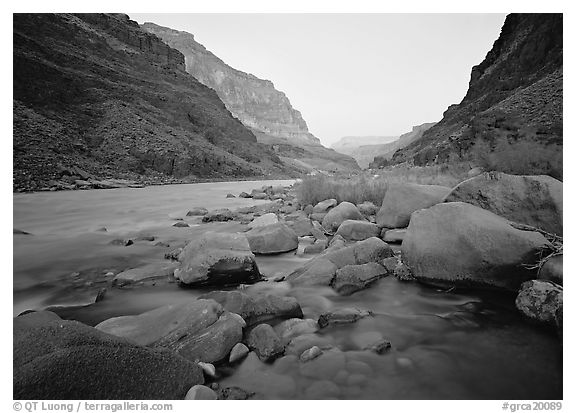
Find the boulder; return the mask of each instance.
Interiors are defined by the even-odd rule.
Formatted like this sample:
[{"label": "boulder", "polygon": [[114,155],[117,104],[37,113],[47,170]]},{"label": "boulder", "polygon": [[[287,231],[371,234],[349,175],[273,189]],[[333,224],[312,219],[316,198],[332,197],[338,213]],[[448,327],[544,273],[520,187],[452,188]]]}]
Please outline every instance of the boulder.
[{"label": "boulder", "polygon": [[313,207],[312,212],[313,213],[327,213],[331,208],[335,207],[338,203],[336,199],[329,199],[319,202]]},{"label": "boulder", "polygon": [[332,233],[337,230],[340,225],[346,220],[364,220],[363,216],[355,205],[349,202],[344,201],[335,207],[330,210],[322,220],[322,225],[327,231]]},{"label": "boulder", "polygon": [[295,232],[284,223],[277,222],[277,223],[269,225],[256,227],[247,232],[246,235],[251,251],[256,254],[274,254],[291,251],[298,248],[298,237]]},{"label": "boulder", "polygon": [[336,274],[336,270],[347,265],[356,265],[365,264],[371,262],[378,262],[394,255],[390,246],[377,237],[373,237],[366,240],[358,242],[350,246],[331,250],[332,246],[322,254],[306,263],[294,271],[285,278],[293,285],[330,285]]},{"label": "boulder", "polygon": [[477,206],[460,202],[447,203],[438,204],[428,209],[418,211],[413,214],[402,245],[402,257],[416,279],[436,285],[495,288],[511,290],[517,290],[522,282],[535,277],[536,273],[525,266],[536,264],[542,251],[551,246],[540,233],[533,231],[524,231],[514,228],[507,220]]},{"label": "boulder", "polygon": [[217,400],[218,397],[215,391],[206,386],[202,385],[196,385],[191,387],[185,396],[185,400]]},{"label": "boulder", "polygon": [[201,367],[167,350],[147,348],[133,343],[125,339],[108,334],[76,321],[61,320],[57,316],[45,317],[43,312],[35,312],[13,319],[13,399],[54,400],[88,399],[93,400],[116,400],[183,399],[190,387],[204,382]]},{"label": "boulder", "polygon": [[247,224],[249,229],[275,224],[279,222],[278,217],[275,213],[268,213],[255,218],[251,223]]},{"label": "boulder", "polygon": [[186,216],[203,216],[207,214],[208,214],[208,210],[206,208],[200,207],[195,207],[193,208],[187,212]]},{"label": "boulder", "polygon": [[378,237],[380,233],[380,228],[375,224],[363,221],[353,220],[346,220],[342,222],[337,231],[336,234],[342,236],[345,240],[350,241],[359,241],[364,240],[371,237]]},{"label": "boulder", "polygon": [[302,310],[296,299],[292,297],[286,297],[269,294],[259,294],[252,296],[239,291],[214,291],[198,297],[200,299],[213,300],[219,303],[227,311],[238,314],[245,320],[248,326],[252,325],[273,319],[290,318],[303,318]]},{"label": "boulder", "polygon": [[296,233],[296,235],[300,237],[312,235],[313,227],[311,220],[308,218],[303,217],[292,221],[287,221],[287,225]]},{"label": "boulder", "polygon": [[406,229],[393,229],[391,230],[383,230],[384,234],[383,236],[383,240],[388,243],[402,243],[406,233]]},{"label": "boulder", "polygon": [[260,280],[261,276],[247,238],[244,234],[230,234],[211,232],[207,232],[197,241],[192,241],[183,249],[178,258],[181,263],[180,267],[175,271],[174,276],[183,283],[192,286],[218,285],[250,283]]},{"label": "boulder", "polygon": [[366,288],[371,284],[383,277],[389,275],[388,270],[383,266],[374,262],[358,265],[348,265],[341,268],[336,271],[336,275],[333,281],[333,288],[342,295],[349,295],[355,292]]},{"label": "boulder", "polygon": [[304,254],[317,254],[323,252],[327,247],[327,240],[316,240],[313,244],[309,245],[304,248]]},{"label": "boulder", "polygon": [[234,215],[227,207],[222,209],[217,209],[209,212],[203,216],[202,221],[203,223],[212,222],[222,222],[229,221],[234,219]]},{"label": "boulder", "polygon": [[318,320],[318,324],[320,328],[324,328],[329,325],[338,324],[344,324],[353,323],[361,319],[373,315],[370,311],[358,309],[359,308],[342,308],[334,311],[321,314]]},{"label": "boulder", "polygon": [[511,175],[500,172],[486,172],[462,182],[453,189],[445,198],[445,202],[466,202],[488,210],[512,221],[532,226],[554,234],[563,235],[563,183],[549,176],[542,175],[538,176],[531,176]]},{"label": "boulder", "polygon": [[371,215],[376,215],[379,209],[378,205],[377,207],[374,203],[367,201],[364,202],[357,205],[358,210],[366,217],[373,216]]},{"label": "boulder", "polygon": [[248,334],[246,342],[249,348],[255,351],[259,358],[264,361],[271,360],[278,357],[284,353],[284,347],[280,339],[272,327],[267,324],[259,324],[251,330]]},{"label": "boulder", "polygon": [[216,322],[200,330],[190,327],[184,327],[173,331],[156,342],[153,346],[170,349],[186,359],[194,361],[199,361],[207,363],[216,363],[221,361],[227,359],[233,347],[242,340],[245,322],[236,314],[225,311],[221,315]]},{"label": "boulder", "polygon": [[422,209],[428,208],[438,203],[442,202],[451,189],[447,187],[434,185],[423,185],[408,183],[397,184],[397,182],[389,185],[383,200],[382,205],[377,215],[377,223],[380,227],[393,228],[403,228],[408,226],[411,214],[415,211]]},{"label": "boulder", "polygon": [[561,314],[563,305],[563,288],[550,282],[539,280],[530,280],[523,283],[515,302],[517,309],[526,317],[538,323],[547,324],[553,326],[558,326],[558,315]]},{"label": "boulder", "polygon": [[116,275],[113,280],[113,285],[122,286],[153,279],[161,278],[165,278],[173,275],[175,270],[179,265],[176,263],[169,263],[161,262],[159,263],[153,263],[145,265],[141,267],[126,270]]},{"label": "boulder", "polygon": [[123,316],[111,318],[102,322],[95,328],[106,333],[125,338],[140,345],[149,345],[153,344],[174,331],[183,328],[189,331],[199,331],[215,323],[223,312],[222,306],[213,300],[205,299],[191,300],[184,303],[166,305],[138,315]]},{"label": "boulder", "polygon": [[559,255],[549,257],[541,268],[538,274],[538,278],[542,280],[547,280],[563,286],[563,255],[561,254]]}]

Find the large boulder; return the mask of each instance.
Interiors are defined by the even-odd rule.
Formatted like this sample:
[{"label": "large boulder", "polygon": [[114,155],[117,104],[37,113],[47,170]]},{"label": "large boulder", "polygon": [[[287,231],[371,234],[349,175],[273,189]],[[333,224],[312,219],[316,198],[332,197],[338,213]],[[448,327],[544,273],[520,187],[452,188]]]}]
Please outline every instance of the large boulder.
[{"label": "large boulder", "polygon": [[140,345],[151,345],[174,331],[183,328],[190,330],[199,331],[216,322],[223,312],[222,306],[215,301],[208,299],[192,299],[184,303],[167,305],[136,315],[114,317],[106,320],[96,325],[96,329],[116,336],[125,338]]},{"label": "large boulder", "polygon": [[213,300],[219,303],[227,311],[238,314],[245,320],[248,326],[273,319],[290,318],[303,318],[302,310],[296,299],[292,297],[287,297],[270,294],[259,294],[252,296],[239,291],[214,291],[198,297],[200,299]]},{"label": "large boulder", "polygon": [[278,217],[275,213],[267,213],[256,218],[251,222],[248,224],[248,228],[252,229],[253,228],[261,227],[270,225],[275,224],[279,222]]},{"label": "large boulder", "polygon": [[46,317],[44,312],[33,312],[13,319],[13,399],[48,400],[95,399],[99,400],[154,399],[183,399],[190,387],[204,382],[201,368],[195,363],[189,361],[168,350],[147,348],[133,343],[125,339],[108,334],[78,322],[62,320],[56,316]]},{"label": "large boulder", "polygon": [[561,322],[558,319],[562,312],[563,304],[563,288],[555,284],[546,281],[538,280],[531,280],[523,283],[515,302],[516,306],[521,313],[528,318],[538,323],[547,324],[552,326],[556,326]]},{"label": "large boulder", "polygon": [[349,246],[331,250],[329,249],[325,252],[317,257],[309,261],[294,271],[285,278],[293,285],[330,285],[334,278],[338,269],[348,265],[359,265],[374,262],[379,262],[394,255],[390,246],[377,237],[373,237]]},{"label": "large boulder", "polygon": [[368,222],[364,221],[352,220],[344,220],[338,228],[336,235],[341,235],[345,240],[350,241],[358,241],[367,239],[373,237],[378,237],[380,233],[380,228],[375,224]]},{"label": "large boulder", "polygon": [[327,213],[331,208],[335,207],[338,203],[336,199],[329,199],[319,202],[313,207],[312,212],[313,213]]},{"label": "large boulder", "polygon": [[415,211],[422,209],[428,208],[442,201],[451,190],[447,187],[434,185],[422,185],[410,183],[404,183],[400,184],[390,184],[383,199],[382,205],[377,215],[377,224],[382,227],[391,228],[403,228],[409,225],[411,214]]},{"label": "large boulder", "polygon": [[344,201],[335,207],[330,210],[324,217],[322,221],[322,225],[327,231],[332,232],[336,231],[341,224],[346,220],[364,220],[364,216],[363,216],[355,205],[349,202]]},{"label": "large boulder", "polygon": [[181,263],[181,267],[175,270],[174,276],[183,283],[192,286],[219,285],[255,282],[261,278],[257,265],[248,240],[244,234],[234,234],[207,232],[197,241],[192,241],[183,249],[178,258]]},{"label": "large boulder", "polygon": [[533,231],[524,231],[514,228],[507,220],[479,207],[467,203],[455,202],[438,204],[428,209],[418,211],[413,214],[402,245],[403,260],[411,269],[416,279],[434,284],[469,287],[481,287],[517,290],[522,282],[535,277],[536,273],[526,267],[536,263],[542,250],[550,247],[549,243],[540,233]]},{"label": "large boulder", "polygon": [[298,236],[292,229],[283,223],[279,222],[269,225],[256,227],[247,232],[246,235],[251,251],[256,254],[274,254],[291,251],[298,248]]},{"label": "large boulder", "polygon": [[563,285],[563,254],[562,254],[549,257],[541,268],[538,275],[539,279],[551,281],[560,285]]},{"label": "large boulder", "polygon": [[495,213],[512,221],[536,227],[548,232],[563,235],[563,183],[549,176],[542,175],[538,176],[530,176],[510,175],[499,172],[487,172],[464,181],[456,186],[446,197],[446,202],[454,202],[459,201],[472,204]]}]

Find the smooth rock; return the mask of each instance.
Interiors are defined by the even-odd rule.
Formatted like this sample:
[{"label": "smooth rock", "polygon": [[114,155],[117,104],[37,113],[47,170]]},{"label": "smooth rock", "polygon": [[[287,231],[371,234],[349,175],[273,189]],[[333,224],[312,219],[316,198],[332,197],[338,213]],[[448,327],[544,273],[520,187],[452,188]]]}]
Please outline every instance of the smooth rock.
[{"label": "smooth rock", "polygon": [[316,346],[322,349],[327,349],[333,347],[330,341],[327,337],[314,334],[304,334],[299,336],[294,337],[287,345],[285,350],[285,354],[290,355],[294,355],[299,356],[306,350],[314,346]]},{"label": "smooth rock", "polygon": [[369,262],[369,263],[358,265],[351,265],[345,266],[337,270],[332,285],[337,292],[342,295],[349,295],[355,292],[366,288],[379,279],[390,274],[385,267],[375,262]]},{"label": "smooth rock", "polygon": [[403,259],[416,279],[436,285],[489,288],[517,290],[522,282],[535,277],[536,273],[525,266],[534,264],[538,261],[540,252],[551,246],[540,233],[532,231],[523,231],[513,228],[507,220],[477,206],[459,202],[439,204],[425,210],[416,211],[413,215],[402,245],[402,253]]},{"label": "smooth rock", "polygon": [[188,225],[187,223],[182,221],[178,221],[172,225],[174,227],[185,228],[189,227],[189,223]]},{"label": "smooth rock", "polygon": [[380,228],[375,224],[369,222],[354,220],[344,220],[338,228],[336,235],[342,236],[345,240],[350,241],[359,241],[367,239],[373,237],[378,237],[380,233]]},{"label": "smooth rock", "polygon": [[288,343],[291,339],[300,335],[315,333],[319,329],[318,325],[316,321],[312,319],[307,319],[293,318],[284,321],[273,327],[278,336],[283,342]]},{"label": "smooth rock", "polygon": [[353,323],[363,318],[367,317],[371,315],[370,311],[363,310],[356,308],[341,308],[327,313],[321,314],[318,320],[318,324],[320,328],[324,328],[329,325],[336,324],[344,324]]},{"label": "smooth rock", "polygon": [[325,240],[316,240],[313,244],[309,245],[307,245],[304,249],[304,254],[317,254],[323,252],[327,247],[327,241]]},{"label": "smooth rock", "polygon": [[[363,216],[355,205],[349,202],[344,201],[335,207],[330,210],[322,220],[322,225],[328,232],[332,233],[338,230],[339,226],[346,220],[364,220]],[[379,234],[375,234],[376,237]]]},{"label": "smooth rock", "polygon": [[280,339],[272,327],[267,324],[259,324],[249,332],[246,341],[247,346],[256,352],[260,359],[264,361],[268,361],[278,357],[284,352],[284,347]]},{"label": "smooth rock", "polygon": [[230,234],[211,232],[207,232],[197,241],[190,242],[183,250],[178,258],[181,263],[180,268],[175,271],[174,276],[183,283],[192,286],[219,285],[249,283],[259,280],[261,276],[247,238],[244,234]]},{"label": "smooth rock", "polygon": [[550,233],[563,235],[563,183],[557,179],[544,175],[535,176],[517,175],[511,175],[500,172],[487,172],[462,182],[453,189],[445,198],[445,202],[464,202],[475,205],[515,222],[529,225],[543,230]]},{"label": "smooth rock", "polygon": [[291,251],[298,248],[298,237],[294,231],[284,223],[277,222],[277,223],[265,226],[259,226],[252,229],[245,234],[249,244],[251,251],[256,254],[274,254]]},{"label": "smooth rock", "polygon": [[443,201],[445,197],[451,190],[450,188],[436,185],[423,185],[408,183],[390,183],[383,200],[382,205],[377,215],[377,223],[380,227],[393,228],[402,228],[407,227],[410,221],[410,217],[413,212],[418,210],[428,208]]},{"label": "smooth rock", "polygon": [[230,193],[229,192],[226,196],[226,198],[236,198],[236,196]]},{"label": "smooth rock", "polygon": [[248,228],[252,229],[253,228],[261,227],[270,225],[275,224],[279,222],[278,217],[275,213],[268,213],[256,218],[255,218],[252,222],[248,224]]},{"label": "smooth rock", "polygon": [[104,400],[119,400],[182,399],[191,386],[205,382],[199,366],[171,352],[139,346],[125,339],[104,333],[94,328],[75,321],[60,320],[52,315],[46,318],[42,312],[35,312],[13,319],[13,398],[30,400],[85,400],[89,399]]},{"label": "smooth rock", "polygon": [[304,351],[300,356],[300,361],[305,362],[312,360],[317,357],[321,355],[323,352],[318,346],[314,346]]},{"label": "smooth rock", "polygon": [[113,280],[113,285],[119,286],[119,287],[147,280],[168,277],[174,274],[174,270],[178,267],[178,263],[171,263],[162,262],[158,263],[153,263],[140,267],[127,270],[116,275]]},{"label": "smooth rock", "polygon": [[336,199],[328,199],[318,203],[313,207],[312,212],[313,213],[327,213],[331,208],[335,207],[338,203]]},{"label": "smooth rock", "polygon": [[185,396],[185,400],[217,400],[218,398],[216,392],[208,387],[201,385],[192,386]]},{"label": "smooth rock", "polygon": [[202,369],[204,374],[210,377],[215,377],[216,375],[216,370],[214,365],[210,363],[200,362],[198,362],[198,364]]},{"label": "smooth rock", "polygon": [[538,274],[538,278],[542,280],[547,280],[563,286],[563,256],[561,253],[560,255],[556,255],[549,258],[547,260],[541,268]]},{"label": "smooth rock", "polygon": [[383,240],[388,243],[402,243],[406,233],[406,229],[394,229],[390,230],[386,230],[383,237]]},{"label": "smooth rock", "polygon": [[208,210],[206,208],[200,207],[197,207],[193,208],[186,213],[186,216],[203,216],[207,214],[208,214]]},{"label": "smooth rock", "polygon": [[240,360],[244,358],[248,355],[249,351],[248,347],[242,343],[237,343],[232,349],[230,353],[229,360],[230,364]]},{"label": "smooth rock", "polygon": [[287,222],[287,225],[295,232],[297,236],[302,237],[306,236],[311,235],[313,230],[312,221],[308,218],[303,217],[296,220]]}]

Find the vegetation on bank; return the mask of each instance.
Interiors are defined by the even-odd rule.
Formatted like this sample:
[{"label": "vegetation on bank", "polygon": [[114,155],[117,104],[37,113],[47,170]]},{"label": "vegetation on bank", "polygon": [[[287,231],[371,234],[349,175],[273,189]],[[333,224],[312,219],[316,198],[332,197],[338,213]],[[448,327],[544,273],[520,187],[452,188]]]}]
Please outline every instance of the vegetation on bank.
[{"label": "vegetation on bank", "polygon": [[347,201],[356,204],[369,201],[380,207],[389,183],[411,183],[440,185],[452,187],[468,178],[467,173],[470,168],[467,164],[450,165],[445,164],[424,167],[406,166],[402,165],[386,170],[378,171],[378,175],[362,175],[353,177],[341,176],[329,177],[322,175],[313,176],[304,178],[296,187],[297,197],[302,204],[315,204],[326,199],[335,198],[338,202]]}]

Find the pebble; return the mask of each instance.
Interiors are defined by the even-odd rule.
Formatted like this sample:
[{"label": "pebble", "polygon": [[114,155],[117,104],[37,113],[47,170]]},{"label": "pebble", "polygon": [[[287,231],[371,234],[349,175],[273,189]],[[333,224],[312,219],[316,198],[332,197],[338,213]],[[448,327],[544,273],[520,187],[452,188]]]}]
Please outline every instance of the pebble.
[{"label": "pebble", "polygon": [[217,396],[216,392],[208,387],[201,385],[195,385],[188,391],[185,397],[185,400],[217,400]]},{"label": "pebble", "polygon": [[318,346],[314,346],[306,350],[300,355],[300,359],[302,362],[306,362],[315,358],[321,355],[322,351]]},{"label": "pebble", "polygon": [[230,363],[233,363],[246,357],[249,352],[249,350],[247,346],[242,343],[237,343],[232,349],[230,353],[229,360]]},{"label": "pebble", "polygon": [[216,370],[213,364],[209,363],[202,362],[198,362],[198,364],[202,369],[204,373],[210,377],[215,377],[216,375]]}]

